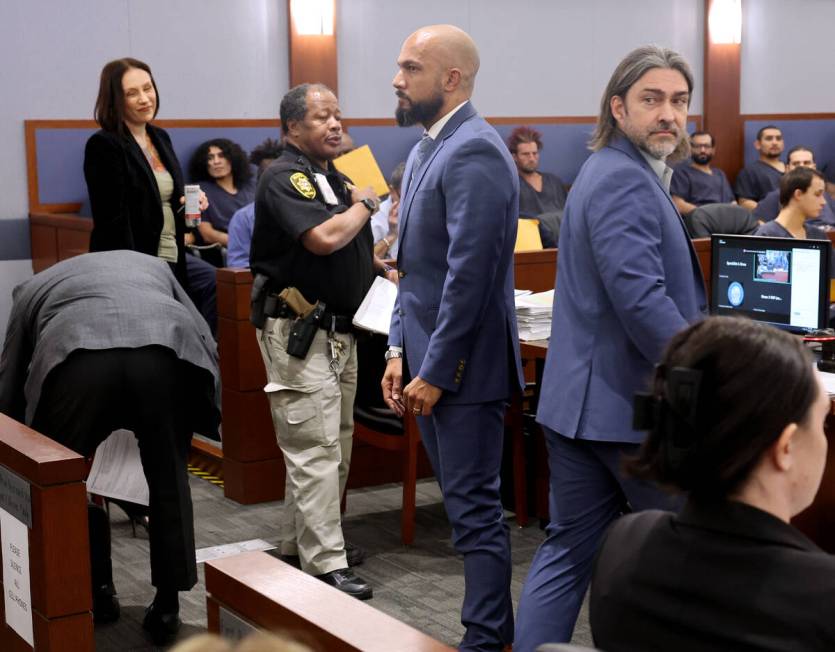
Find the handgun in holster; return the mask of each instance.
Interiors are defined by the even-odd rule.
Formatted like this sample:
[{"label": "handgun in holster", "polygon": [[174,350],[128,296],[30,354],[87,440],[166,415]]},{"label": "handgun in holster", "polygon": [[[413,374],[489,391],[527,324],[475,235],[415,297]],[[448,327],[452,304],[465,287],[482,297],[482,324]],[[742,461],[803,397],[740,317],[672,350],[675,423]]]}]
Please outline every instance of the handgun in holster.
[{"label": "handgun in holster", "polygon": [[326,307],[324,303],[319,300],[306,315],[297,317],[292,323],[288,338],[287,351],[289,355],[299,358],[304,359],[307,355],[316,333],[320,326]]}]

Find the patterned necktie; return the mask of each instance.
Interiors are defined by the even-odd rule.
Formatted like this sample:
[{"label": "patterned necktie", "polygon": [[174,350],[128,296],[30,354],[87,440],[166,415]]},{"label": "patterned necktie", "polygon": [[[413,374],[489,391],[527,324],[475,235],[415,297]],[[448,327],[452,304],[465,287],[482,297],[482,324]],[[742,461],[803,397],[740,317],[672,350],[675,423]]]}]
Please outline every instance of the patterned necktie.
[{"label": "patterned necktie", "polygon": [[420,141],[414,160],[411,172],[410,181],[410,186],[417,173],[420,169],[428,154],[434,144],[434,141],[428,133],[425,133]]}]

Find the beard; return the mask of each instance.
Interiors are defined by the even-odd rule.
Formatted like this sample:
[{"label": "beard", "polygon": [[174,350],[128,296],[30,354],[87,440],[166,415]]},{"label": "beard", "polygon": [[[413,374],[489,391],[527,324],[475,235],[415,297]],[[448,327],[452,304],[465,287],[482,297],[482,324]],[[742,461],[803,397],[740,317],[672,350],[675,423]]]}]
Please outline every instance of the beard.
[{"label": "beard", "polygon": [[[624,134],[640,149],[657,159],[661,160],[680,161],[690,155],[689,139],[682,136],[681,131],[675,123],[669,122],[660,122],[654,129],[642,131],[632,123],[627,116],[622,127]],[[650,142],[650,136],[659,131],[669,131],[673,137],[662,142]]]},{"label": "beard", "polygon": [[709,154],[700,152],[692,153],[692,160],[696,163],[700,165],[707,165],[713,158],[712,154]]},{"label": "beard", "polygon": [[[410,102],[409,108],[398,106],[396,110],[395,116],[398,126],[403,127],[411,126],[419,123],[426,126],[434,122],[438,115],[443,104],[444,100],[443,94],[439,92],[437,94],[426,100],[419,102]],[[398,90],[396,94],[399,98],[408,99],[406,95]]]}]

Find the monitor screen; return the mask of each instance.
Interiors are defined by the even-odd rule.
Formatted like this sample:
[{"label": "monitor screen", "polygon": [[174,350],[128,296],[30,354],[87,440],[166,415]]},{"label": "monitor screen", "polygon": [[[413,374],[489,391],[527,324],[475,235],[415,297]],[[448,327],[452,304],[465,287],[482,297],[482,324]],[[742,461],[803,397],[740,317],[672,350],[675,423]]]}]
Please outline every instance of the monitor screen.
[{"label": "monitor screen", "polygon": [[827,327],[829,307],[829,262],[831,247],[830,241],[717,234],[712,236],[711,314],[744,316],[797,333],[805,333]]}]

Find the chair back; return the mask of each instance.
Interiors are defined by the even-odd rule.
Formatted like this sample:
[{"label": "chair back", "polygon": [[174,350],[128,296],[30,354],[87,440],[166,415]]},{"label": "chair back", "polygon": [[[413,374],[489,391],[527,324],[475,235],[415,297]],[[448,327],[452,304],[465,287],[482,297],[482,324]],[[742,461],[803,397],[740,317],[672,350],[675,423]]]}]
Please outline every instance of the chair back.
[{"label": "chair back", "polygon": [[723,203],[701,205],[691,213],[687,222],[687,226],[692,238],[710,237],[714,233],[736,234],[747,235],[753,233],[758,225],[756,218],[747,210],[739,205]]}]

